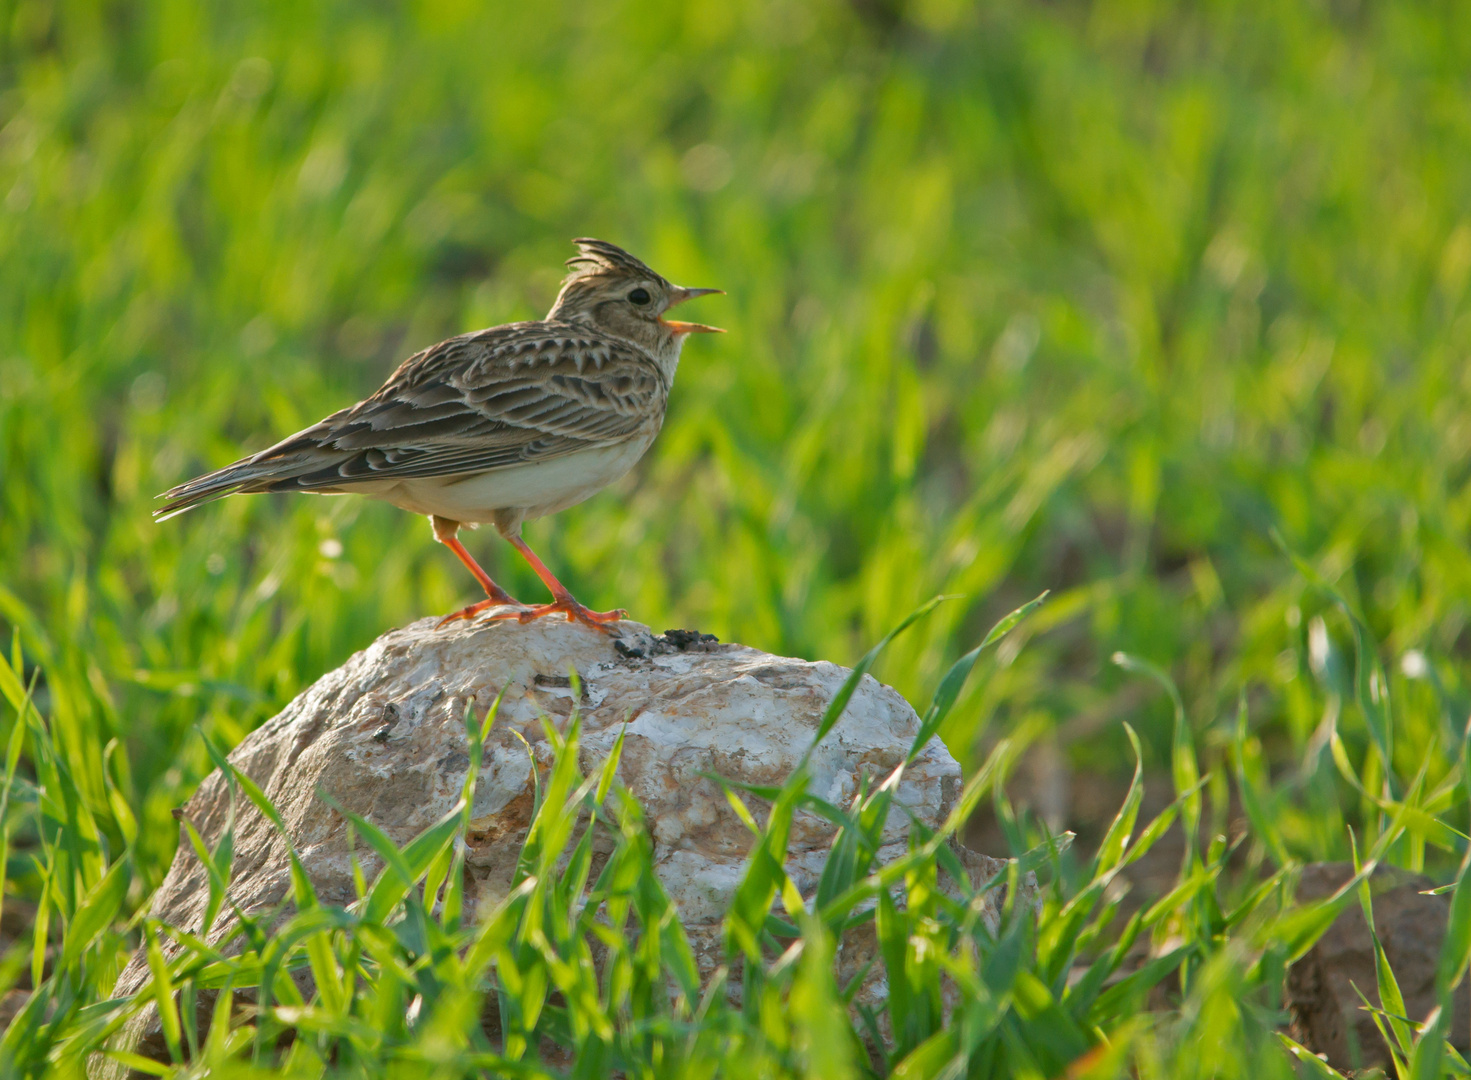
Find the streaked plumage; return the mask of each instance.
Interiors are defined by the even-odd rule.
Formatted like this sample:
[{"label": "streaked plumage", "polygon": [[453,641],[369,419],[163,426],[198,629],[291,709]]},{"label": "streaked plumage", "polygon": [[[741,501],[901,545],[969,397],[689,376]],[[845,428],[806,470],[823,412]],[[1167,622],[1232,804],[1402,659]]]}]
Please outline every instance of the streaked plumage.
[{"label": "streaked plumage", "polygon": [[[667,308],[712,290],[679,289],[620,248],[602,241],[582,239],[556,302],[545,320],[509,324],[451,338],[406,360],[375,394],[250,457],[172,488],[155,514],[159,521],[231,493],[295,491],[325,494],[358,493],[433,517],[436,535],[462,555],[494,601],[514,603],[485,576],[453,538],[459,524],[490,522],[539,566],[520,540],[521,523],[578,503],[626,473],[650,446],[662,423],[682,344],[688,334],[714,328],[663,320]],[[603,622],[574,602],[547,572],[557,603],[511,614],[524,619],[557,610],[584,621]],[[487,603],[457,614],[474,615]]]}]

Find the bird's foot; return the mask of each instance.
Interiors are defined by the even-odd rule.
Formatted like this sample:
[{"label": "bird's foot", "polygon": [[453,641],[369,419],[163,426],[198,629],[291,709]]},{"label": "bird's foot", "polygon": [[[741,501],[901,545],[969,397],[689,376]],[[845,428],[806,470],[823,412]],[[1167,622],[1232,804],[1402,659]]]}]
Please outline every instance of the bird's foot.
[{"label": "bird's foot", "polygon": [[564,614],[569,622],[575,621],[609,634],[615,633],[611,626],[627,616],[626,610],[621,608],[605,612],[594,611],[584,606],[569,595],[560,598],[551,603],[531,606],[519,612],[495,616],[499,618],[515,618],[524,624],[549,615]]},{"label": "bird's foot", "polygon": [[519,618],[527,608],[518,601],[508,596],[504,598],[489,598],[470,605],[445,617],[437,624],[436,629],[440,629],[453,622],[460,620],[473,620],[484,611],[494,608],[512,607],[517,610],[495,614],[492,619],[502,619]]}]

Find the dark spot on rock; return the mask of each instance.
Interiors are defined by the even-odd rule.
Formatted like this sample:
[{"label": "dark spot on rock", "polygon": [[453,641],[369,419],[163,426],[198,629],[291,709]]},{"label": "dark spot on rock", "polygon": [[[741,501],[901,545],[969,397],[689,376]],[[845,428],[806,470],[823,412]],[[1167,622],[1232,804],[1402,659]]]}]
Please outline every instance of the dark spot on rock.
[{"label": "dark spot on rock", "polygon": [[703,651],[704,646],[719,643],[719,639],[714,635],[687,629],[667,629],[659,640],[665,642],[677,651]]},{"label": "dark spot on rock", "polygon": [[[571,676],[562,676],[538,674],[533,677],[533,685],[539,688],[552,689],[572,689],[573,683]],[[589,698],[590,691],[586,680],[579,678],[578,683],[580,690],[580,700],[586,702]],[[554,711],[562,711],[560,706],[554,703],[551,707]],[[619,643],[615,639],[615,645]]]},{"label": "dark spot on rock", "polygon": [[400,710],[396,702],[388,702],[383,707],[381,717],[383,724],[375,731],[371,737],[374,741],[384,744],[388,741],[389,735],[392,729],[398,722],[401,717]]},{"label": "dark spot on rock", "polygon": [[711,651],[709,647],[720,644],[718,638],[714,635],[687,629],[668,629],[662,634],[629,643],[617,639],[613,643],[615,648],[622,656],[632,659],[643,659],[657,656],[694,651],[700,652]]}]

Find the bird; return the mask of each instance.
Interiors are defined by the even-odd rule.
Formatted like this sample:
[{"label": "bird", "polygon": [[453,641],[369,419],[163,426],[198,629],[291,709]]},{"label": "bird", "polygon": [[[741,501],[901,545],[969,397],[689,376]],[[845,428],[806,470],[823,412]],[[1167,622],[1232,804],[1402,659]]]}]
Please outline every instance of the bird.
[{"label": "bird", "polygon": [[[439,626],[483,616],[526,623],[553,614],[612,634],[626,610],[594,611],[580,604],[524,541],[522,524],[580,503],[627,473],[651,446],[662,424],[683,345],[692,334],[725,332],[720,328],[663,317],[675,305],[724,290],[677,287],[630,253],[607,241],[580,237],[555,301],[545,319],[509,323],[449,338],[406,359],[374,394],[261,451],[171,488],[152,516],[159,522],[230,494],[266,492],[361,494],[428,517],[436,540],[451,549],[483,588],[487,598],[444,617]],[[493,581],[458,539],[459,530],[489,523],[520,553],[553,596],[550,603],[524,605]]]}]

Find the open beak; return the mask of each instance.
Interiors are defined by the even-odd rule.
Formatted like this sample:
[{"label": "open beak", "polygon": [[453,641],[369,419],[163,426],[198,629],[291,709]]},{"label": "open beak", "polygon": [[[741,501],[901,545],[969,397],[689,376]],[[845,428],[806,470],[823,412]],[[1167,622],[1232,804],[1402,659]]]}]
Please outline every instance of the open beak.
[{"label": "open beak", "polygon": [[[677,334],[704,333],[724,333],[723,329],[701,324],[671,320],[661,318],[661,322]],[[681,287],[674,290],[668,307],[671,308],[696,297],[713,294],[725,295],[723,290],[710,288],[685,288]]]}]

